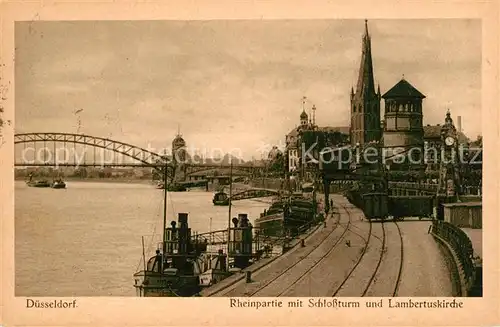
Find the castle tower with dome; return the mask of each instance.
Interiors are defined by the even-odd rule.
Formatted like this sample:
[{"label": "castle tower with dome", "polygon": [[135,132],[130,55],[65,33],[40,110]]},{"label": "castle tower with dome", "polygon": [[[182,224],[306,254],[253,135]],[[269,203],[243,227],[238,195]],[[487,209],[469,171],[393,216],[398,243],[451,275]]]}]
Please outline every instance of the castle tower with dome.
[{"label": "castle tower with dome", "polygon": [[186,164],[187,156],[186,143],[179,131],[172,142],[172,159],[174,167],[175,174],[174,175],[174,182],[185,181],[186,177]]}]

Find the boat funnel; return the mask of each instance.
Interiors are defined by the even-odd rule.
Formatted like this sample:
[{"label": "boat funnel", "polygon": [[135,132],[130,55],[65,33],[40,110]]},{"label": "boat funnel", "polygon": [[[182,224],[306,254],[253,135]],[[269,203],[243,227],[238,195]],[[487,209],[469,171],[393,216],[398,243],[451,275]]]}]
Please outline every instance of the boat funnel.
[{"label": "boat funnel", "polygon": [[238,214],[239,226],[242,227],[247,227],[248,225],[248,215],[246,214]]},{"label": "boat funnel", "polygon": [[181,226],[186,225],[187,228],[188,218],[188,214],[186,213],[178,213],[178,221]]}]

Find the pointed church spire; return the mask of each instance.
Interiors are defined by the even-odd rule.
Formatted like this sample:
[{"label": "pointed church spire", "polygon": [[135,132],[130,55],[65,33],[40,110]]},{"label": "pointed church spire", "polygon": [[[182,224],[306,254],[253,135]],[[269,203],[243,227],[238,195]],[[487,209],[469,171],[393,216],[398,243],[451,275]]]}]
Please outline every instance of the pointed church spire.
[{"label": "pointed church spire", "polygon": [[315,115],[316,107],[313,103],[312,110],[312,124],[315,125]]},{"label": "pointed church spire", "polygon": [[368,95],[374,95],[375,93],[373,70],[372,58],[371,53],[371,42],[368,30],[367,20],[365,20],[365,33],[363,37],[362,44],[362,53],[359,74],[357,86],[356,93],[361,96]]}]

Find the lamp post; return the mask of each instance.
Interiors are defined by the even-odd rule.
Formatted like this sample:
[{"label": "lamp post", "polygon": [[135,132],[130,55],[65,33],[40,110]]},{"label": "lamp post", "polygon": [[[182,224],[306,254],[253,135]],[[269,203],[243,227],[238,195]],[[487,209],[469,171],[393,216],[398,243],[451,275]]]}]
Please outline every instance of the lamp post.
[{"label": "lamp post", "polygon": [[230,265],[229,262],[230,242],[231,236],[231,232],[230,234],[231,228],[231,211],[232,203],[231,199],[232,195],[232,178],[233,164],[231,156],[230,159],[230,178],[229,183],[230,181],[229,192],[229,198],[228,219],[228,230],[227,251],[227,271],[229,272]]}]

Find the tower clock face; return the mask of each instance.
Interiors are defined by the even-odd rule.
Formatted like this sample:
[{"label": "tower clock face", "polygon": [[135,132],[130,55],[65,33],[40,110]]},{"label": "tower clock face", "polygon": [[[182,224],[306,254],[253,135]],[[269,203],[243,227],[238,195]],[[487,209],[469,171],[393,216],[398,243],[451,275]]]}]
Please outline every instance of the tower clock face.
[{"label": "tower clock face", "polygon": [[453,137],[449,136],[445,139],[445,144],[449,146],[451,146],[455,143],[455,139]]}]

